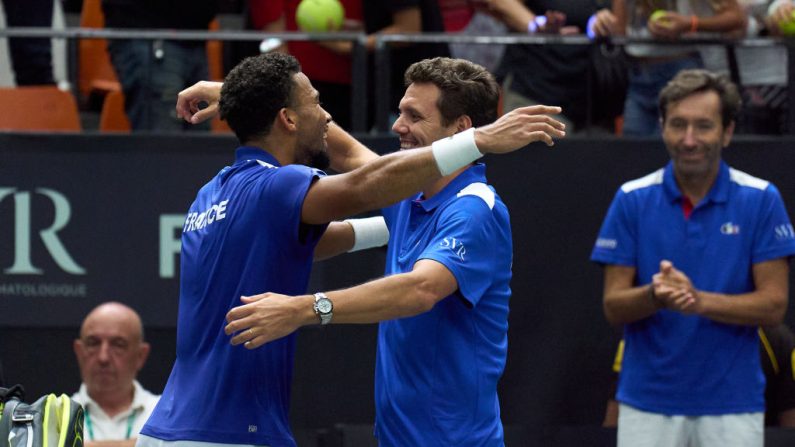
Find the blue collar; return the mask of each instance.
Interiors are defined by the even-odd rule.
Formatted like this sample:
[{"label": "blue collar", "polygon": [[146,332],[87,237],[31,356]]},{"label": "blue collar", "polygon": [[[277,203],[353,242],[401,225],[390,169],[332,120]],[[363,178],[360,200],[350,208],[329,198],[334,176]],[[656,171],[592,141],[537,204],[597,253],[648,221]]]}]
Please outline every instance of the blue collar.
[{"label": "blue collar", "polygon": [[[727,201],[730,187],[730,180],[729,167],[725,162],[721,160],[718,174],[714,183],[707,194],[702,203],[714,202],[719,203]],[[670,202],[679,201],[682,199],[683,195],[675,179],[673,168],[673,162],[669,162],[664,169],[663,182],[663,186],[666,196]]]},{"label": "blue collar", "polygon": [[434,209],[458,193],[468,185],[477,182],[486,183],[485,170],[485,165],[481,163],[477,163],[458,175],[440,191],[429,199],[422,200],[421,195],[415,198],[414,202],[422,206],[425,211],[428,212]]},{"label": "blue collar", "polygon": [[251,146],[240,146],[236,151],[236,163],[248,160],[256,160],[263,161],[278,167],[281,167],[280,163],[277,161],[275,157],[266,151],[260,148]]}]

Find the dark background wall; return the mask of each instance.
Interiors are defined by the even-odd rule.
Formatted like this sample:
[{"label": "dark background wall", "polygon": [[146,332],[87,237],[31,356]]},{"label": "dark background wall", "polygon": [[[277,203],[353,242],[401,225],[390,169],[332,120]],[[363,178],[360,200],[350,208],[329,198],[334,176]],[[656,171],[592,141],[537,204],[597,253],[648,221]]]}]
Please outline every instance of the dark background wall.
[{"label": "dark background wall", "polygon": [[[124,301],[141,312],[153,353],[138,379],[152,391],[161,392],[174,358],[178,279],[159,277],[159,215],[184,213],[199,186],[232,160],[233,139],[216,137],[24,135],[0,134],[0,191],[10,191],[0,201],[0,353],[6,384],[22,383],[31,399],[47,392],[75,392],[80,381],[71,346],[83,315],[95,305],[109,299]],[[508,363],[500,387],[503,420],[509,429],[508,445],[579,445],[583,436],[597,444],[595,436],[611,436],[598,429],[611,386],[610,366],[620,333],[605,322],[601,309],[601,268],[587,261],[600,223],[617,187],[663,165],[668,158],[660,141],[642,139],[569,139],[550,149],[540,144],[510,155],[486,157],[489,179],[510,209],[514,238],[514,257]],[[302,328],[299,336],[291,415],[301,445],[316,445],[317,433],[333,432],[336,424],[368,425],[373,421],[372,382],[376,327],[371,325]],[[789,172],[795,164],[795,139],[737,139],[724,157],[736,168],[772,181],[780,188],[791,215],[795,207],[795,178]],[[325,290],[355,284],[382,274],[384,250],[345,255],[316,265],[309,290]],[[56,264],[37,234],[52,224],[57,213],[39,188],[57,190],[69,199],[71,214],[68,224],[57,233],[69,253],[87,272],[83,275],[68,275]],[[11,198],[30,192],[30,261],[43,272],[35,275],[8,274],[19,249],[19,205]],[[9,284],[84,284],[86,295],[73,297],[10,293]],[[393,138],[368,139],[369,144],[383,152],[397,145]],[[591,427],[582,433],[571,427]],[[786,317],[792,327],[793,311]]]}]

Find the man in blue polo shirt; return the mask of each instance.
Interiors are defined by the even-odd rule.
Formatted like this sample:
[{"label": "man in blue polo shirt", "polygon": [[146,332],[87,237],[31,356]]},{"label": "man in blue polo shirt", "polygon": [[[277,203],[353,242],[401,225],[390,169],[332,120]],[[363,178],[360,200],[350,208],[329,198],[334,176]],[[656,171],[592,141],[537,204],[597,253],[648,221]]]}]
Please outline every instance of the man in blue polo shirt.
[{"label": "man in blue polo shirt", "polygon": [[[317,317],[301,308],[321,296],[333,301],[333,323],[380,322],[375,382],[376,434],[380,446],[504,446],[497,386],[506,362],[512,252],[511,230],[507,208],[485,178],[485,165],[476,164],[451,171],[446,177],[426,183],[421,193],[383,210],[389,232],[386,277],[344,290],[294,297],[268,293],[243,300],[248,303],[230,312],[227,333],[236,334],[231,341],[256,347],[299,326],[314,323]],[[408,153],[442,138],[469,133],[495,118],[500,90],[492,75],[480,66],[464,60],[437,58],[414,63],[405,74],[407,89],[399,107],[400,115],[392,128],[400,137],[401,149]],[[262,337],[255,340],[248,333],[249,328]]]},{"label": "man in blue polo shirt", "polygon": [[778,190],[772,184],[725,165],[720,155],[731,139],[740,102],[736,87],[727,78],[702,70],[682,70],[660,93],[663,139],[672,161],[665,167],[642,178],[625,183],[616,194],[601,229],[591,259],[605,265],[604,310],[609,323],[624,325],[625,352],[616,398],[619,402],[618,446],[763,446],[764,378],[759,359],[757,326],[781,323],[787,307],[789,258],[795,251],[795,236]]},{"label": "man in blue polo shirt", "polygon": [[[139,446],[171,446],[222,445],[295,446],[287,419],[295,336],[287,333],[256,351],[232,345],[224,331],[226,313],[239,304],[240,297],[269,290],[285,294],[305,294],[312,260],[364,246],[354,224],[330,221],[394,203],[442,177],[447,171],[467,167],[484,152],[504,153],[539,140],[553,145],[552,137],[563,137],[562,124],[545,114],[560,112],[558,107],[527,108],[462,138],[445,141],[440,145],[378,157],[334,125],[319,103],[318,95],[293,57],[277,53],[247,59],[230,72],[218,96],[202,97],[210,103],[205,118],[218,108],[243,146],[237,149],[235,164],[224,168],[200,190],[186,217],[182,236],[180,301],[177,336],[177,358],[159,404],[141,432]],[[310,314],[313,323],[328,322],[331,316],[331,300],[319,299],[306,302],[306,309],[294,308],[293,312]],[[181,94],[177,110],[187,119],[196,121],[198,99]],[[330,177],[306,164],[321,165],[330,160],[335,170],[351,172]],[[216,95],[218,84],[201,84]],[[245,333],[256,341],[259,335],[254,328]]]}]

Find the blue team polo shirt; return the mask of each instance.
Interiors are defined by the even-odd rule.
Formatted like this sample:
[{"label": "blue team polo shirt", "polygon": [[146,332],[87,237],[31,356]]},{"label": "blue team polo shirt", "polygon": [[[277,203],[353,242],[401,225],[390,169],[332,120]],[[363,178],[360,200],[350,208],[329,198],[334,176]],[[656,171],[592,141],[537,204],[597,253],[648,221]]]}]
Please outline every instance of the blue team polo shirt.
[{"label": "blue team polo shirt", "polygon": [[[752,272],[753,264],[793,255],[795,251],[793,229],[778,191],[774,185],[729,167],[722,161],[716,181],[706,197],[693,210],[689,218],[685,218],[682,207],[683,196],[674,178],[672,164],[647,176],[624,184],[616,194],[600,231],[591,259],[604,264],[631,266],[637,269],[637,284],[648,284],[659,270],[660,260],[667,259],[687,275],[697,289],[726,294],[742,294],[755,290]],[[709,415],[764,411],[764,378],[759,359],[757,331],[755,327],[725,324],[702,317],[661,310],[646,318],[624,326],[626,345],[616,400],[646,411],[674,415]]]},{"label": "blue team polo shirt", "polygon": [[484,165],[475,165],[462,173],[437,194],[426,200],[417,195],[383,211],[390,231],[386,275],[409,272],[418,260],[429,259],[443,264],[456,278],[460,290],[438,302],[430,311],[413,317],[381,322],[379,328],[375,383],[376,417],[376,435],[381,446],[503,446],[503,436],[497,392],[497,383],[503,371],[506,359],[512,252],[511,232],[507,208],[486,181]]},{"label": "blue team polo shirt", "polygon": [[240,305],[239,297],[269,291],[291,295],[305,294],[307,288],[314,248],[325,227],[301,225],[301,208],[310,184],[324,173],[301,165],[281,166],[268,152],[252,147],[242,147],[237,150],[235,164],[225,168],[200,190],[187,215],[182,234],[180,299],[177,332],[177,358],[161,399],[141,433],[166,441],[185,440],[221,443],[295,447],[288,422],[289,396],[294,354],[295,335],[290,335],[253,350],[230,345],[230,337],[224,334],[225,316],[229,310]]}]

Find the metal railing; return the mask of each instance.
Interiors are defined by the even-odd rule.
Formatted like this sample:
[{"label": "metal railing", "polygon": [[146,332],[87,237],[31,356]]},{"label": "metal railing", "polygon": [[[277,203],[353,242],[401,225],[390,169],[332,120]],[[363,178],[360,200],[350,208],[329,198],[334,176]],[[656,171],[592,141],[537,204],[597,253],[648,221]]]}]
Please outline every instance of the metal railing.
[{"label": "metal railing", "polygon": [[[283,41],[349,41],[353,43],[352,61],[351,118],[352,130],[356,132],[367,132],[368,89],[366,35],[362,33],[311,33],[295,32],[269,33],[257,31],[223,30],[211,31],[195,30],[66,28],[61,29],[26,27],[0,28],[0,37],[36,37],[74,40],[81,39],[125,39],[211,41],[259,41],[269,38],[277,38]],[[596,44],[584,35],[567,36],[538,34],[530,35],[515,34],[501,35],[468,35],[445,33],[421,33],[417,34],[385,34],[376,36],[374,53],[375,69],[374,84],[375,130],[380,131],[389,131],[389,90],[391,86],[389,47],[394,44],[443,43],[456,43],[480,45],[515,45],[519,44],[542,45],[546,44],[586,46]],[[795,135],[795,38],[754,38],[732,39],[687,37],[677,41],[665,42],[647,38],[616,37],[609,40],[612,44],[620,46],[639,43],[657,45],[680,45],[684,44],[720,46],[730,50],[736,47],[763,47],[782,46],[787,49],[788,105],[787,132]],[[729,64],[733,79],[738,79],[736,64]],[[70,60],[77,61],[76,49]],[[589,105],[593,94],[589,91],[588,97]],[[72,80],[77,77],[73,69]]]}]

